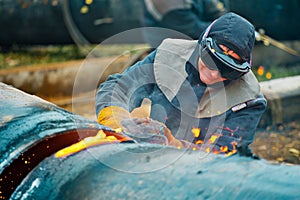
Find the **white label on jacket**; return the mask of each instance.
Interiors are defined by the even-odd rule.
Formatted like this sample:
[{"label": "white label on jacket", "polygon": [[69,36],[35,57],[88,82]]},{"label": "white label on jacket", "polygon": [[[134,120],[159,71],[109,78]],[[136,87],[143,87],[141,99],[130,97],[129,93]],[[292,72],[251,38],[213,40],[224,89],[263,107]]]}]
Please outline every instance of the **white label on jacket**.
[{"label": "white label on jacket", "polygon": [[246,103],[242,103],[237,105],[233,107],[232,106],[232,111],[235,112],[240,110],[246,107],[248,105]]}]

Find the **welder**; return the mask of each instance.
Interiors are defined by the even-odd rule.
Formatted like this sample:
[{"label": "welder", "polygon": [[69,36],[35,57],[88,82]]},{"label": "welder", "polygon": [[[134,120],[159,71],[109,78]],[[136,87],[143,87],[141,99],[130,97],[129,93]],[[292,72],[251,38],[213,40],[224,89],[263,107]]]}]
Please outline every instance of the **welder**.
[{"label": "welder", "polygon": [[[213,142],[215,148],[221,148],[226,147],[230,149],[235,148],[234,143],[245,149],[253,142],[256,129],[267,103],[260,89],[259,83],[251,70],[252,58],[252,51],[255,39],[255,30],[253,25],[246,19],[230,11],[213,21],[201,35],[198,40],[166,39],[161,43],[159,47],[142,60],[130,67],[121,74],[110,75],[107,80],[100,85],[96,95],[96,112],[99,123],[115,128],[124,128],[124,120],[138,118],[137,122],[142,126],[143,119],[151,119],[153,123],[158,122],[166,125],[164,133],[168,140],[169,144],[176,146],[183,146],[187,143],[200,144],[208,144],[213,136],[217,136],[217,140]],[[192,134],[195,128],[200,131],[196,134]]]}]

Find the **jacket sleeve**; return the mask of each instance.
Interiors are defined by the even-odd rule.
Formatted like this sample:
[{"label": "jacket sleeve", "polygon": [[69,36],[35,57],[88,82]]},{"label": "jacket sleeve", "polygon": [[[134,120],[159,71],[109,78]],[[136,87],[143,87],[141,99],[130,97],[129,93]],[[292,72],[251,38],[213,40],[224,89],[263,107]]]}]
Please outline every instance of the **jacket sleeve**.
[{"label": "jacket sleeve", "polygon": [[245,103],[246,107],[239,110],[232,109],[226,112],[226,116],[227,114],[222,131],[222,135],[219,139],[217,143],[220,146],[224,146],[229,143],[235,140],[243,146],[247,146],[253,142],[256,129],[263,113],[266,109],[267,101],[261,94],[257,99],[252,100]]},{"label": "jacket sleeve", "polygon": [[[148,91],[151,84],[155,82],[154,78],[153,67],[153,63],[156,51],[154,51],[141,61],[130,67],[121,74],[114,74],[109,76],[105,82],[100,85],[96,94],[96,104],[95,102],[96,112],[97,116],[102,109],[109,106],[118,106],[123,108],[128,111],[131,111],[130,103],[135,102],[141,103],[142,99],[146,97],[150,92]],[[139,95],[136,94],[139,93]]]}]

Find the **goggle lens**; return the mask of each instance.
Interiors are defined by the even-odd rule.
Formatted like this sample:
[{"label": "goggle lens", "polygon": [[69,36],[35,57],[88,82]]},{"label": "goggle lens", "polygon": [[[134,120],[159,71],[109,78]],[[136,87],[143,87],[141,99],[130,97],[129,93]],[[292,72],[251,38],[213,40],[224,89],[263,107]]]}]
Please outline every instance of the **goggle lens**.
[{"label": "goggle lens", "polygon": [[234,80],[239,78],[249,71],[250,69],[250,64],[247,62],[242,62],[232,58],[224,54],[218,52],[211,46],[213,45],[212,38],[206,38],[204,42],[200,45],[200,49],[199,51],[200,57],[203,62],[209,69],[214,70],[218,70],[223,78],[225,78],[229,80]]}]

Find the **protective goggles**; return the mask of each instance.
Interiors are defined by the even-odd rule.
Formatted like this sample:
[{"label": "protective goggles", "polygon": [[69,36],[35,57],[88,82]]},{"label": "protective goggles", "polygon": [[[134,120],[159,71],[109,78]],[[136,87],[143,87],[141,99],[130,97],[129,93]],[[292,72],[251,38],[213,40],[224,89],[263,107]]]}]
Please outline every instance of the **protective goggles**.
[{"label": "protective goggles", "polygon": [[221,53],[222,51],[218,45],[216,44],[212,38],[205,38],[201,43],[199,53],[200,57],[203,62],[209,69],[214,70],[218,70],[223,78],[225,78],[229,80],[235,80],[239,78],[245,74],[246,73],[250,71],[251,67],[249,63],[237,60],[223,53]]}]

